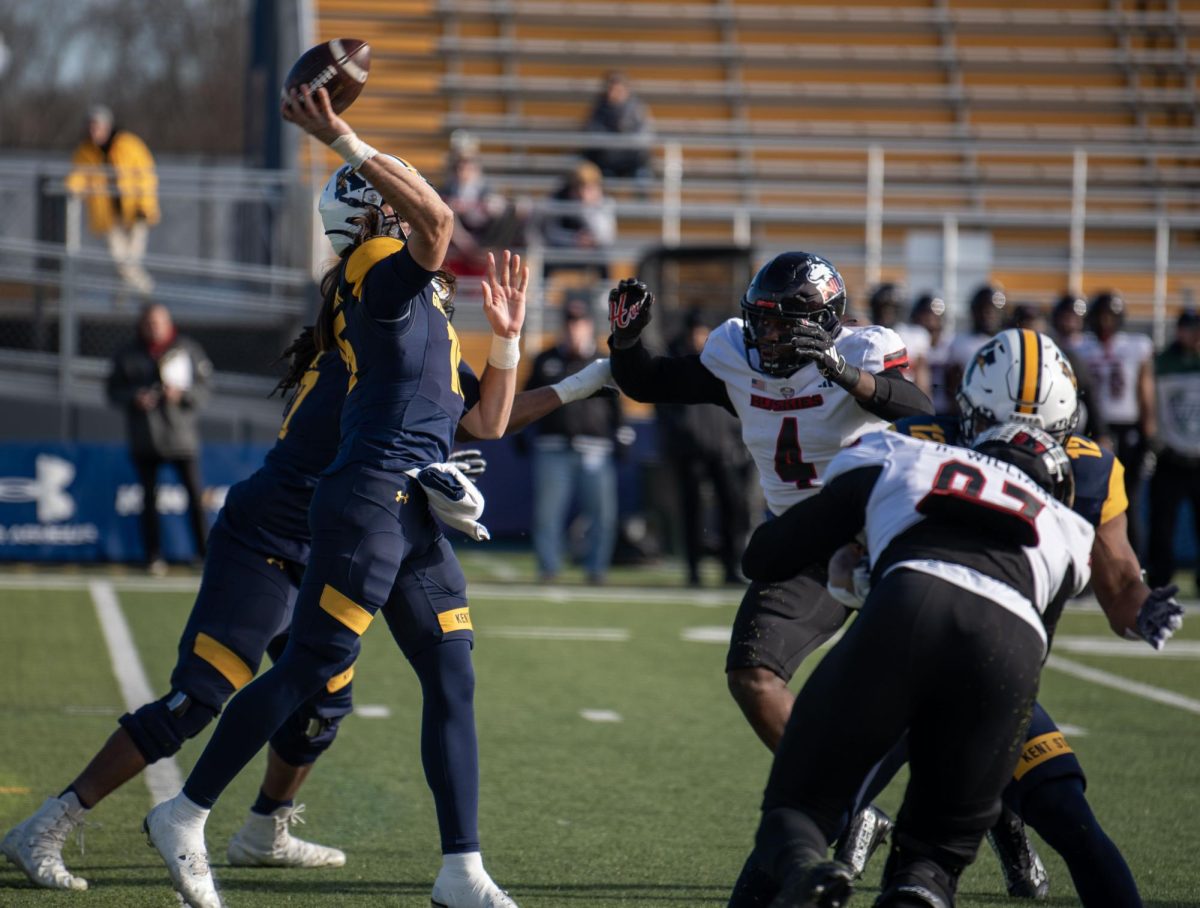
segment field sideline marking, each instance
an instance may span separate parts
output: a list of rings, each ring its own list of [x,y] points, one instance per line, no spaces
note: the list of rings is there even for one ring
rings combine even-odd
[[[1185,696],[1172,691],[1135,681],[1122,676],[1088,666],[1051,654],[1046,662],[1046,666],[1077,678],[1156,702],[1200,715],[1200,701]]]
[[[127,709],[131,712],[156,699],[141,661],[128,624],[119,604],[113,585],[109,581],[93,580],[87,584],[107,646],[114,673]],[[182,789],[183,779],[178,765],[173,756],[145,766],[144,778],[154,804],[172,797]]]

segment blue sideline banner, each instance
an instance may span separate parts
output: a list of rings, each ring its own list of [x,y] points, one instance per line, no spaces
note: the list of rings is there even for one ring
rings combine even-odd
[[[139,530],[143,494],[124,444],[0,444],[0,561],[140,562],[145,559]],[[204,506],[210,526],[230,485],[249,475],[260,465],[268,447],[264,445],[206,445],[200,458]],[[188,496],[171,467],[160,468],[157,496],[163,554],[168,561],[190,561],[196,556],[186,513]]]

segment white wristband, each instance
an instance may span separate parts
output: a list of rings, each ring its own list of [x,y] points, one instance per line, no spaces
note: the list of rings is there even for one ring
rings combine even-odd
[[[581,370],[566,377],[550,386],[563,404],[569,403],[590,397],[612,381],[610,361],[606,358],[594,361]]]
[[[520,357],[519,336],[511,338],[503,337],[493,334],[488,360],[488,364],[494,368],[503,370],[514,369],[518,365]]]
[[[340,136],[331,143],[329,147],[340,156],[357,171],[365,162],[378,154],[376,149],[359,139],[355,133],[348,133]]]

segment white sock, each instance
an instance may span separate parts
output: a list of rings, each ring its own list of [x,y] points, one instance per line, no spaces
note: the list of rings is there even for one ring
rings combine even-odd
[[[88,811],[88,808],[84,807],[75,792],[72,790],[67,792],[59,798],[67,807],[67,812],[73,820],[82,820]]]
[[[211,809],[203,808],[193,802],[181,792],[171,800],[172,816],[179,824],[203,828]]]
[[[469,852],[465,853],[443,854],[443,868],[452,874],[466,876],[476,872],[483,872],[483,864],[480,852]]]

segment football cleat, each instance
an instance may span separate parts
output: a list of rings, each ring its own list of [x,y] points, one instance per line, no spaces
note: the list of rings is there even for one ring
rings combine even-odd
[[[172,799],[153,807],[142,824],[149,843],[157,849],[167,868],[175,890],[189,908],[224,908],[215,886],[205,846],[203,826],[180,823],[174,815]]]
[[[847,904],[852,896],[854,875],[850,867],[836,860],[805,864],[792,871],[784,882],[782,890],[770,904],[768,908],[841,908]]]
[[[1023,822],[1017,814],[1005,806],[997,823],[987,834],[987,839],[1000,863],[1008,894],[1015,898],[1042,900],[1047,898],[1050,890],[1048,874],[1027,833]]]
[[[232,866],[261,866],[303,868],[340,867],[346,863],[345,853],[337,849],[309,842],[291,835],[289,826],[306,822],[301,815],[306,806],[302,804],[292,807],[281,807],[268,815],[250,812],[244,825],[237,831],[229,842],[227,856]]]
[[[62,855],[63,848],[70,833],[82,822],[81,817],[74,815],[65,801],[52,796],[32,815],[9,832],[0,843],[0,851],[36,885],[45,888],[81,891],[89,888],[86,880],[70,873],[65,866]]]
[[[925,886],[913,883],[905,883],[889,887],[881,894],[874,904],[874,908],[951,908],[950,904]]]
[[[873,805],[869,805],[853,816],[848,827],[835,852],[835,859],[851,868],[856,879],[861,878],[872,855],[885,842],[893,824],[892,820],[882,811]]]
[[[503,890],[498,887],[486,872],[482,869],[461,875],[448,872],[444,866],[435,881],[431,898],[431,908],[518,908],[516,902]]]

